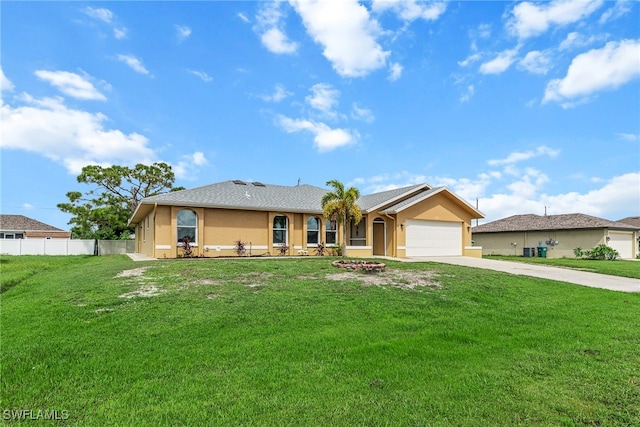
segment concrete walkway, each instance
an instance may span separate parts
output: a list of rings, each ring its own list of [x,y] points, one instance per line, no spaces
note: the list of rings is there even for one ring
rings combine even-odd
[[[450,264],[499,271],[517,275],[523,275],[571,283],[586,286],[624,292],[640,292],[640,279],[635,279],[601,274],[570,269],[518,262],[486,259],[467,257],[426,257],[422,258],[405,259],[402,261],[411,262],[433,262]]]

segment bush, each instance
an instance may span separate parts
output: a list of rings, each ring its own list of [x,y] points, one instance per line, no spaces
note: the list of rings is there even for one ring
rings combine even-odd
[[[594,260],[614,260],[620,257],[618,251],[612,248],[605,244],[600,244],[592,249],[584,251],[582,248],[578,247],[574,249],[574,253],[576,257],[580,258],[584,258]]]
[[[238,256],[244,256],[246,253],[246,247],[245,249],[246,244],[240,240],[238,240],[233,243],[235,243],[234,250]]]

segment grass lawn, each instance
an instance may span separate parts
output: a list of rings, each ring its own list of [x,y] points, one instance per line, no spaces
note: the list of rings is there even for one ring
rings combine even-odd
[[[114,426],[283,425],[371,425],[470,426],[489,425],[640,425],[640,294],[628,294],[451,265],[388,262],[388,272],[376,275],[341,271],[330,266],[330,259],[297,258],[279,259],[179,260],[135,263],[123,256],[95,257],[4,257],[0,257],[2,289],[1,300],[0,406],[5,424],[22,424],[9,411],[31,410],[30,417],[56,410],[61,421],[39,421],[38,425]]]
[[[533,257],[511,256],[490,255],[483,258],[491,259],[513,261],[540,264],[559,267],[566,267],[591,272],[611,275],[625,277],[636,278],[640,279],[640,261],[628,260],[593,260],[573,258],[547,258]]]

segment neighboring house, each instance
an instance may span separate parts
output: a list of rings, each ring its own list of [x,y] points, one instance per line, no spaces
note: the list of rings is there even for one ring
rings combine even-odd
[[[309,185],[283,186],[235,180],[217,183],[197,188],[167,193],[143,199],[128,222],[136,229],[136,251],[157,258],[174,258],[182,255],[180,239],[188,235],[196,257],[234,256],[234,241],[242,240],[252,255],[272,254],[277,255],[283,245],[289,246],[288,255],[309,252],[321,242],[334,247],[341,241],[342,227],[338,227],[335,221],[326,221],[322,215],[321,199],[329,190]],[[484,217],[478,210],[444,187],[432,188],[425,183],[363,196],[357,202],[363,213],[363,219],[358,225],[350,224],[347,228],[347,247],[349,256],[385,255],[395,257],[445,255],[481,256],[481,248],[471,248],[471,220]]]
[[[513,216],[474,227],[472,233],[474,244],[482,246],[484,255],[496,254],[501,255],[524,255],[526,248],[546,247],[548,258],[574,257],[574,249],[578,247],[587,250],[604,243],[617,250],[623,259],[635,258],[639,252],[636,243],[639,235],[640,227],[581,214],[569,214],[541,216],[532,214]]]
[[[624,223],[632,226],[640,228],[640,216],[634,216],[632,217],[628,217],[621,219],[616,222],[619,222]],[[637,257],[640,252],[640,237],[639,235],[636,239],[638,252],[636,254]]]
[[[27,217],[22,215],[12,215],[0,214],[0,239],[24,239],[35,238],[58,239],[70,239],[71,233]]]

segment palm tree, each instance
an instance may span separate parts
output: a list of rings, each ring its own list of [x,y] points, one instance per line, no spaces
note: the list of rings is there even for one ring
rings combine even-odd
[[[323,196],[322,201],[323,214],[326,220],[336,220],[338,224],[342,224],[343,229],[342,238],[342,255],[347,257],[346,244],[346,238],[347,222],[351,220],[357,225],[362,219],[362,213],[360,207],[355,203],[361,194],[358,189],[351,187],[345,190],[344,184],[337,180],[330,180],[325,184],[334,188],[334,190],[327,193]]]

